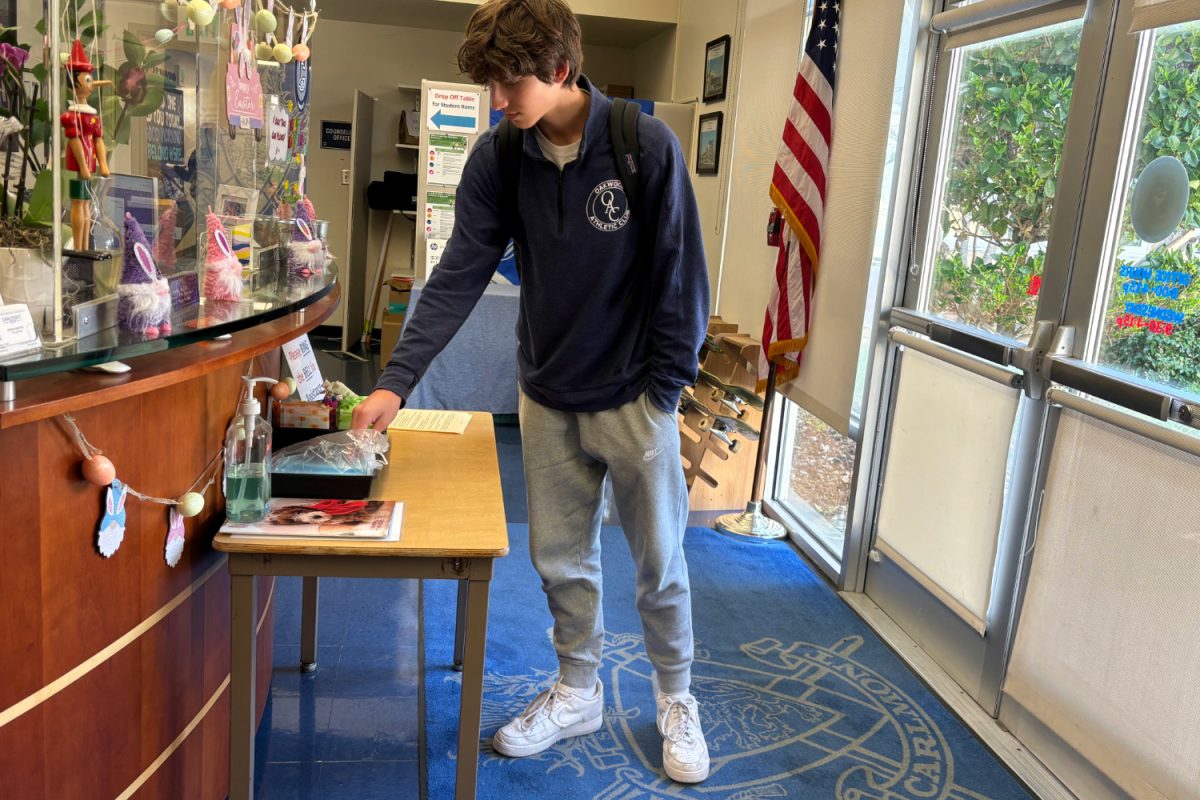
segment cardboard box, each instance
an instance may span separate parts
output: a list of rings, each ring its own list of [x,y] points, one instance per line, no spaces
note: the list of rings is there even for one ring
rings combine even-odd
[[[380,342],[380,364],[381,368],[386,364],[397,342],[404,323],[405,314],[384,313],[382,320],[382,330]]]

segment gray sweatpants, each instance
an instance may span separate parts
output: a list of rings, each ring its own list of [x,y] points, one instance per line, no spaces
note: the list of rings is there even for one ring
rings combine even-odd
[[[611,476],[617,508],[637,570],[636,602],[642,623],[646,649],[663,691],[673,694],[689,690],[693,648],[690,591],[682,541],[687,518],[687,494],[681,462],[679,433],[674,415],[656,408],[644,395],[618,408],[599,412],[563,412],[547,408],[521,394],[519,412],[528,499],[531,560],[540,575],[554,621],[554,640],[564,684],[585,690],[594,686],[601,659],[604,628],[601,601],[601,552],[599,538],[602,513],[602,487],[606,472]]]

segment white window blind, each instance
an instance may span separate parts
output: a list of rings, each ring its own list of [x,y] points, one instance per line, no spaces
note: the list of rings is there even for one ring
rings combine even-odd
[[[1194,489],[1200,458],[1071,411],[1062,411],[1053,447],[1029,578],[1005,685],[1000,718],[1022,740],[1029,738],[1019,709],[1039,722],[1132,797],[1162,800],[1200,800],[1200,683],[1196,678],[1200,641],[1195,633],[1200,611],[1200,495]]]
[[[907,348],[902,354],[899,383],[885,469],[876,547],[980,634],[985,633],[998,538],[1002,520],[1006,474],[1012,432],[1021,396],[1019,391]]]
[[[951,49],[1026,32],[1047,26],[1081,18],[1086,10],[1086,0],[982,0],[978,2],[958,6],[935,15],[931,22],[931,30],[946,35],[946,46]]]
[[[780,389],[782,393],[844,435],[849,435],[857,370],[885,162],[899,44],[897,32],[903,28],[906,2],[864,3],[844,3],[838,63],[855,65],[853,69],[839,68],[833,118],[833,137],[819,271],[815,285],[810,332],[799,377]],[[802,39],[806,3],[799,0],[765,0],[751,4],[747,14],[745,41],[755,43],[744,51],[739,72],[739,110],[732,146],[730,198],[719,314],[759,336],[774,276],[777,250],[765,244],[765,224],[772,205],[767,192],[790,103]]]
[[[1132,32],[1173,25],[1200,19],[1200,0],[1135,0],[1133,9]]]

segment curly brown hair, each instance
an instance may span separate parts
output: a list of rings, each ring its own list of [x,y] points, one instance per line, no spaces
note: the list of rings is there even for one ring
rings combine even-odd
[[[459,69],[473,81],[482,85],[497,83],[512,84],[531,74],[547,84],[553,82],[554,72],[564,63],[568,69],[565,85],[572,86],[580,74],[583,61],[579,21],[564,0],[487,0],[473,12],[468,22],[464,39],[457,56]]]

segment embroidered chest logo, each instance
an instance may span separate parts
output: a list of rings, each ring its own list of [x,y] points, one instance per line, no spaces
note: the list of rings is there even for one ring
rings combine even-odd
[[[630,218],[629,204],[620,179],[613,179],[601,183],[595,188],[588,199],[587,208],[588,218],[593,226],[604,232],[612,232],[620,229],[626,225]]]

